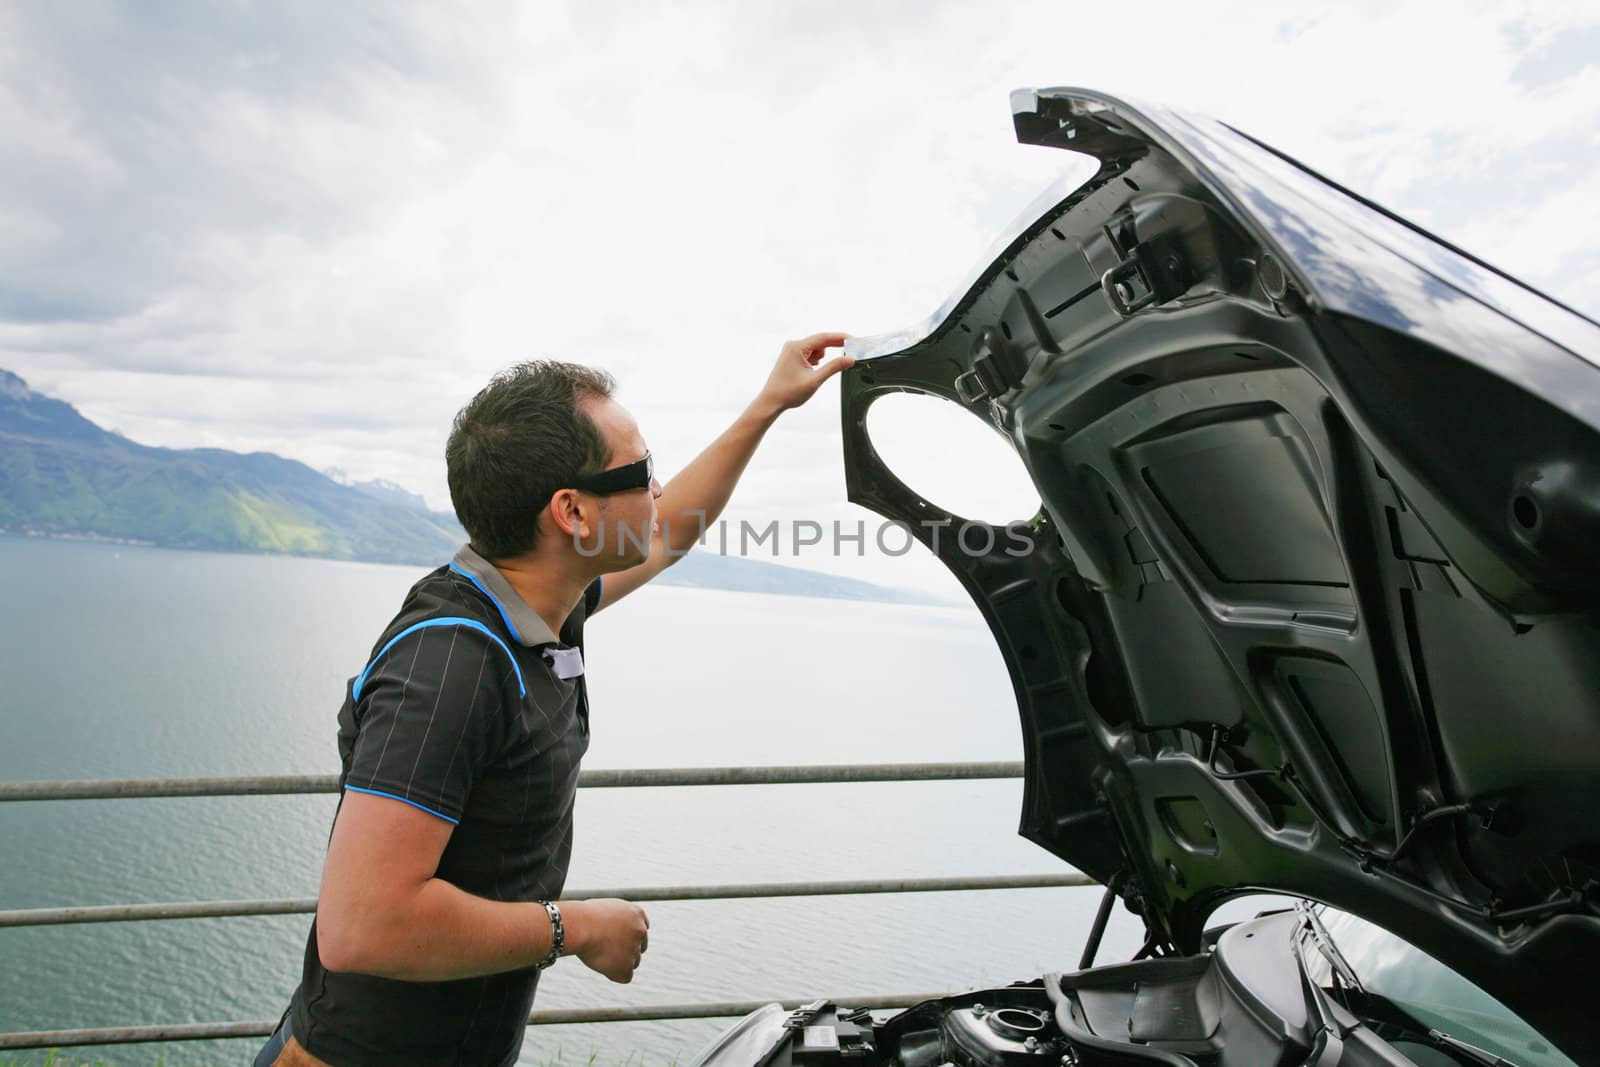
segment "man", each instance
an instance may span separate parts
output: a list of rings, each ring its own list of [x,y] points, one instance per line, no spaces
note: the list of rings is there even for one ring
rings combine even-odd
[[[826,332],[786,344],[763,390],[734,423],[664,488],[656,481],[645,440],[603,372],[551,361],[523,364],[497,377],[457,415],[445,452],[452,502],[470,540],[453,561],[420,579],[350,685],[338,719],[343,791],[333,826],[300,985],[278,1030],[256,1058],[257,1067],[514,1064],[541,970],[568,954],[617,983],[630,981],[649,943],[645,911],[623,900],[560,901],[572,842],[572,814],[579,762],[588,745],[589,717],[581,648],[584,619],[639,588],[686,552],[721,511],[760,441],[781,412],[802,404],[850,359],[825,357],[846,335]]]

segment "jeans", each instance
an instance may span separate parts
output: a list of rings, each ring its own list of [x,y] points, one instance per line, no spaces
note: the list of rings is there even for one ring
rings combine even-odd
[[[278,1027],[258,1054],[253,1062],[253,1067],[270,1067],[282,1051],[291,1035],[290,1021],[287,1012]]]

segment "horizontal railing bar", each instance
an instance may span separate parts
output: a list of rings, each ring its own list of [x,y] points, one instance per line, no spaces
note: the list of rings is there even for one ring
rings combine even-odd
[[[1023,777],[1023,764],[1019,761],[990,762],[843,764],[692,768],[634,769],[599,769],[580,773],[579,786],[594,788],[782,784],[824,784],[882,782],[1006,779]]]
[[[606,788],[784,784],[825,784],[877,782],[1016,779],[1023,775],[1022,762],[986,762],[679,768],[597,769],[580,772],[579,787]],[[283,775],[230,777],[59,780],[0,782],[0,802],[15,801],[241,796],[336,793],[339,789],[337,775]]]
[[[0,911],[0,928],[117,922],[298,914],[309,914],[315,912],[316,898],[179,902],[126,905],[78,906]]]
[[[274,1020],[261,1022],[206,1023],[94,1028],[19,1032],[0,1034],[0,1050],[13,1050],[154,1042],[165,1042],[268,1037],[278,1024]]]
[[[1055,874],[840,881],[827,881],[591,889],[567,892],[564,898],[574,900],[620,897],[636,903],[895,893],[939,892],[1095,886],[1096,882],[1084,874],[1074,873]],[[29,909],[0,911],[0,928],[109,922],[207,918],[314,913],[316,898],[184,902]]]
[[[50,781],[16,781],[0,783],[0,802],[10,801],[157,798],[212,796],[236,796],[334,793],[338,791],[338,775],[282,775],[223,777],[60,780]]]
[[[42,1048],[268,1037],[276,1027],[276,1021],[208,1023],[23,1032],[0,1034],[0,1051]],[[601,1009],[556,1009],[531,1012],[528,1026],[741,1016],[775,1002],[792,1011],[818,998],[800,998],[629,1006]],[[947,994],[930,994],[841,997],[829,998],[839,1005],[852,1008],[893,1009],[909,1007]]]

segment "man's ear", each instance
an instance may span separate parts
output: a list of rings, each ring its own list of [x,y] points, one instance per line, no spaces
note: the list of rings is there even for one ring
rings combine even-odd
[[[554,494],[546,508],[546,512],[561,535],[569,539],[582,540],[588,537],[589,533],[590,516],[586,514],[583,503],[575,491],[570,489],[561,489]]]

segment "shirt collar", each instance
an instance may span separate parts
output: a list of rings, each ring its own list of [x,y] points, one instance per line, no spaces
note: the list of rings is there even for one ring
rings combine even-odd
[[[526,647],[560,643],[545,622],[520,596],[501,572],[467,545],[463,545],[457,552],[450,564],[450,569],[466,578],[493,603],[514,639]]]

